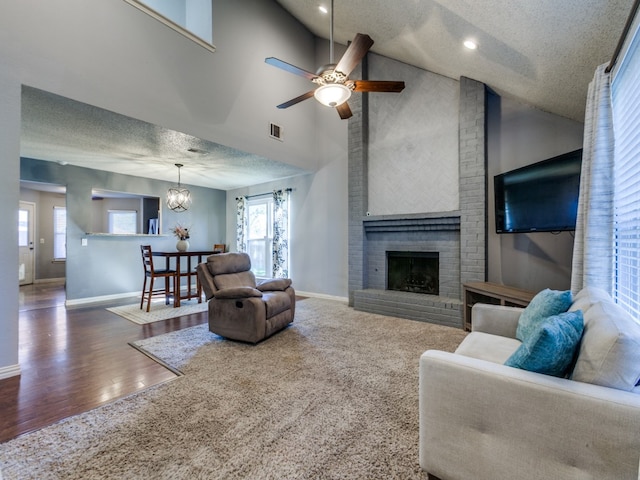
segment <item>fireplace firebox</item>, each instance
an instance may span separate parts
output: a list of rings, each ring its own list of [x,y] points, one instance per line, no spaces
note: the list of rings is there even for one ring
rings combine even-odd
[[[387,251],[387,289],[389,290],[436,295],[439,295],[439,252],[421,252]]]

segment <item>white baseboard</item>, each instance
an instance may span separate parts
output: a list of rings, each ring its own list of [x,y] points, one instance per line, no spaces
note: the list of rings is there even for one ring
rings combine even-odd
[[[130,298],[134,298],[140,301],[141,291],[137,291],[133,292],[92,297],[88,297],[77,299],[65,300],[65,306],[69,308],[83,306],[87,306],[93,304],[97,304],[108,303],[116,300],[120,300]],[[180,289],[184,292],[186,289],[186,285],[182,285]],[[196,284],[192,284],[192,291],[196,291]]]
[[[333,296],[324,294],[309,292],[300,291],[296,290],[296,295],[307,297],[319,298],[324,299],[336,301],[344,303],[348,303],[348,297]]]
[[[141,294],[140,290],[135,292],[124,293],[118,294],[107,295],[92,297],[88,297],[77,299],[65,300],[65,306],[68,307],[86,306],[92,304],[106,303],[127,298],[137,297],[139,299]]]
[[[12,365],[4,367],[0,367],[0,380],[5,379],[12,377],[21,375],[21,371],[19,363],[14,365]]]
[[[35,284],[52,283],[58,283],[66,281],[66,277],[60,277],[58,278],[53,278],[35,279],[33,283]]]

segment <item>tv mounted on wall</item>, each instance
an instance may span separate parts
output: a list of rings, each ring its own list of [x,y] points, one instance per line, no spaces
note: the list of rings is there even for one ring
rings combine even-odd
[[[571,152],[501,174],[494,177],[496,233],[555,232],[575,230],[582,156],[582,149]]]

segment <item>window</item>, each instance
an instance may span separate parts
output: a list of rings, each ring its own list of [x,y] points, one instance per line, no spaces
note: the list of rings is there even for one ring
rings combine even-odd
[[[247,241],[247,252],[251,258],[252,270],[257,277],[266,278],[272,277],[273,214],[274,210],[274,203],[273,199],[270,195],[269,197],[256,198],[248,200],[247,209],[248,222]]]
[[[18,247],[27,247],[29,244],[29,231],[28,227],[29,217],[29,211],[21,209],[19,210],[18,233]]]
[[[212,0],[125,0],[126,2],[151,16],[165,25],[180,33],[213,53],[215,49],[212,43],[212,26],[213,22],[212,11]]]
[[[135,234],[137,231],[137,211],[121,210],[108,210],[108,233],[117,234]]]
[[[66,260],[66,227],[67,223],[66,218],[66,207],[61,207],[53,206],[53,237],[54,261],[59,260]]]
[[[252,270],[257,277],[264,278],[288,278],[290,265],[289,257],[290,205],[290,197],[291,189],[273,191],[272,195],[266,194],[250,198],[244,196],[236,198],[237,204],[236,225],[237,229],[236,244],[238,252],[247,252],[251,258]]]
[[[615,243],[614,260],[614,299],[636,318],[640,318],[640,140],[640,38],[637,31],[619,68],[612,83],[612,103],[615,145],[614,162],[614,239]]]

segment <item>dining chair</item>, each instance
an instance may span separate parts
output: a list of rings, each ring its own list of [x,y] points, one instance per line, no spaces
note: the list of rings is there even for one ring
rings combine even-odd
[[[147,303],[146,311],[150,312],[151,297],[165,295],[165,304],[169,304],[169,297],[176,294],[177,288],[177,279],[176,270],[168,269],[154,269],[152,249],[150,245],[140,245],[144,270],[145,273],[141,298],[140,309],[143,309],[144,302],[146,297]],[[164,289],[154,289],[154,283],[156,278],[164,278]],[[149,280],[148,291],[147,288],[147,280]]]

